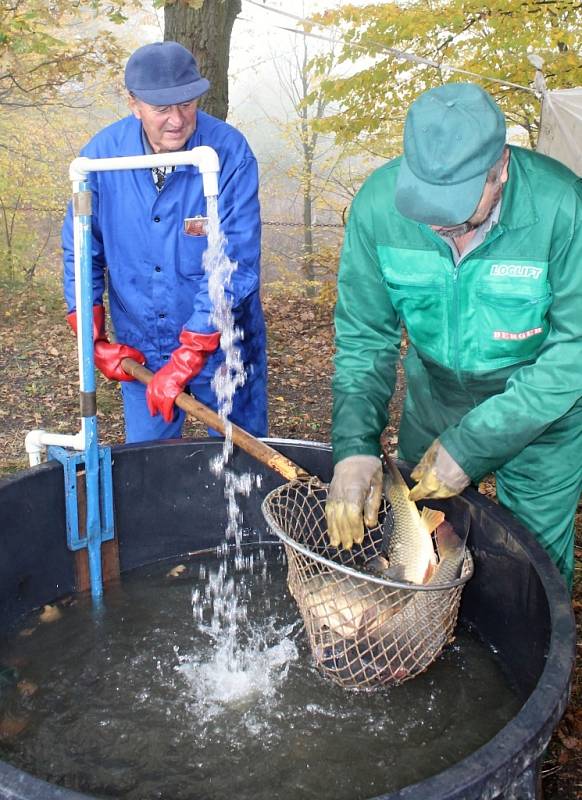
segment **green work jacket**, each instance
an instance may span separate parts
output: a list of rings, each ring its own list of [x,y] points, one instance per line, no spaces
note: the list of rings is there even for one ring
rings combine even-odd
[[[353,202],[341,256],[336,313],[336,343],[333,424],[334,461],[355,454],[380,454],[379,437],[388,420],[387,406],[394,389],[402,326],[406,328],[413,353],[419,357],[426,377],[426,390],[438,405],[451,401],[459,408],[458,418],[438,433],[444,446],[474,481],[505,464],[578,402],[582,396],[582,181],[557,161],[518,147],[511,147],[508,179],[503,191],[500,218],[481,244],[455,264],[450,248],[430,227],[401,216],[394,206],[394,190],[400,159],[393,160],[375,171],[366,181]]]

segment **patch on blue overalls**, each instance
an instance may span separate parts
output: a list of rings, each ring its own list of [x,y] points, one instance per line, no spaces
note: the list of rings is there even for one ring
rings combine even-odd
[[[184,231],[186,235],[194,236],[198,237],[207,235],[207,228],[208,218],[199,215],[194,217],[184,219]]]

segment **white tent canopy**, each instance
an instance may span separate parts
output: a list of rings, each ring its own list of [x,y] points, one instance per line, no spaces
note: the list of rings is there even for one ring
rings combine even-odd
[[[559,90],[543,92],[540,131],[537,148],[538,152],[552,157],[564,163],[578,175],[582,177],[582,88]]]

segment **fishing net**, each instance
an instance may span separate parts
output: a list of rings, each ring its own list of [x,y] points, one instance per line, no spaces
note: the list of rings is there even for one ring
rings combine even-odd
[[[383,499],[377,527],[366,530],[363,543],[349,551],[332,547],[328,544],[325,511],[328,487],[315,479],[308,482],[295,481],[285,484],[269,493],[264,500],[262,510],[271,529],[283,541],[288,561],[288,586],[303,618],[311,651],[318,668],[325,676],[344,688],[373,689],[401,683],[426,670],[453,636],[463,584],[472,576],[473,564],[469,550],[465,548],[459,577],[446,583],[418,585],[403,581],[390,580],[362,572],[362,565],[381,553],[384,524],[391,513],[390,505]]]

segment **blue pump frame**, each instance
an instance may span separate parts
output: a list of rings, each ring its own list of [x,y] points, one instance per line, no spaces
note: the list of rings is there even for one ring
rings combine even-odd
[[[91,594],[94,601],[100,601],[103,594],[103,585],[101,555],[101,542],[114,539],[113,497],[110,448],[99,448],[96,412],[96,388],[93,337],[93,302],[91,220],[92,214],[90,185],[86,179],[74,183],[73,208],[75,231],[74,242],[77,271],[77,310],[78,332],[80,341],[79,370],[82,426],[85,446],[83,452],[71,452],[59,447],[48,448],[49,457],[60,461],[64,466],[68,547],[74,551],[87,547]],[[86,492],[86,515],[85,536],[79,534],[77,479],[77,468],[78,464],[84,464]]]
[[[89,536],[80,534],[78,507],[78,466],[85,464],[85,454],[73,452],[57,446],[50,446],[47,450],[48,459],[58,460],[63,466],[65,474],[65,496],[67,539],[67,545],[70,550],[75,551],[80,550],[89,546]],[[99,447],[99,482],[100,514],[100,542],[114,540],[115,534],[113,503],[111,447]]]
[[[87,174],[93,170],[150,168],[154,166],[188,164],[196,166],[202,175],[205,197],[218,194],[219,161],[216,152],[208,146],[201,146],[185,152],[129,157],[98,159],[79,158],[72,161],[69,174],[73,183],[73,205],[76,299],[79,346],[79,367],[82,427],[84,438],[84,455],[69,454],[64,451],[53,450],[56,458],[65,464],[65,481],[67,497],[67,532],[69,547],[76,550],[87,546],[91,592],[93,600],[100,600],[103,593],[101,555],[101,542],[114,537],[111,459],[104,448],[99,448],[96,412],[96,392],[93,338],[92,231],[92,196]],[[80,537],[78,531],[78,513],[76,505],[76,469],[82,459],[85,467],[87,509],[86,536]],[[75,498],[75,511],[71,510]]]

